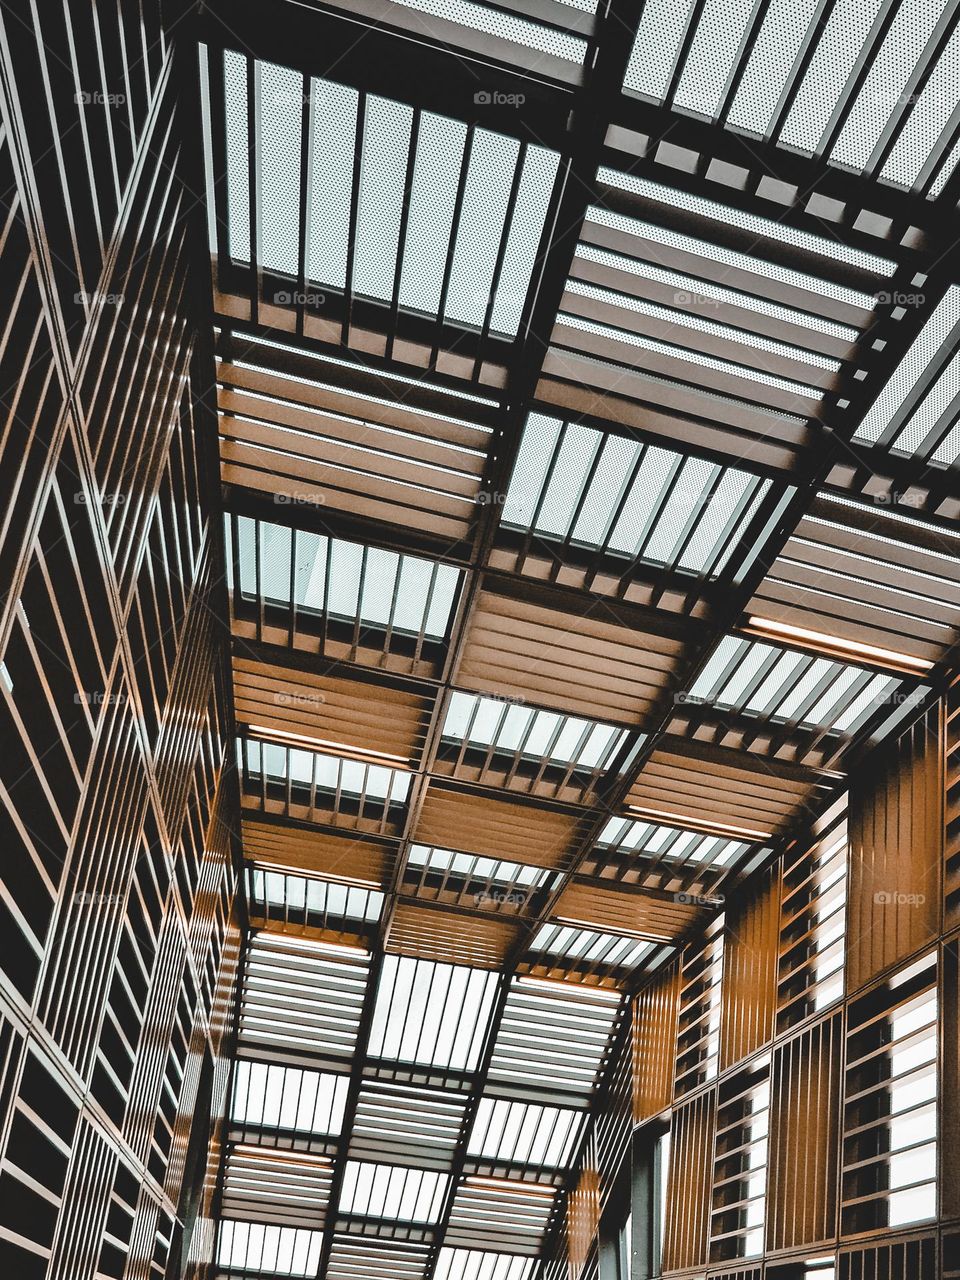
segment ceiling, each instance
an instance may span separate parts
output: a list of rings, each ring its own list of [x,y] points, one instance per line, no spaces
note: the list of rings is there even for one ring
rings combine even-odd
[[[629,992],[719,911],[734,886],[819,814],[864,751],[911,716],[952,667],[960,617],[960,307],[953,228],[960,191],[959,9],[936,0],[595,5],[588,0],[214,3],[202,15],[199,72],[214,315],[213,331],[251,942],[243,989],[237,1084],[224,1181],[221,1275],[250,1269],[352,1280],[526,1280],[534,1274]]]

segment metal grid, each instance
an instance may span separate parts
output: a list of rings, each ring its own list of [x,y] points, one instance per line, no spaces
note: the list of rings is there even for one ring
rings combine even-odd
[[[836,791],[866,742],[892,731],[940,675],[950,650],[952,576],[935,545],[960,488],[942,465],[921,515],[903,495],[927,484],[925,452],[900,490],[905,450],[868,426],[882,386],[921,340],[933,401],[909,438],[928,444],[949,403],[952,318],[922,336],[938,297],[901,305],[903,293],[922,290],[946,242],[955,122],[936,120],[952,18],[918,43],[906,109],[881,122],[865,115],[876,84],[888,84],[892,3],[865,20],[841,2],[818,42],[808,40],[811,6],[707,4],[684,11],[646,4],[634,60],[635,13],[540,5],[537,21],[588,42],[563,74],[561,45],[544,48],[494,6],[388,5],[362,56],[346,46],[370,16],[298,6],[270,33],[237,16],[237,36],[205,18],[222,463],[231,550],[231,612],[238,706],[262,709],[266,688],[329,699],[244,724],[244,801],[249,861],[286,895],[264,911],[252,955],[280,930],[316,928],[319,936],[282,939],[324,993],[348,983],[350,1016],[324,1069],[349,1072],[328,1214],[315,1272],[326,1280],[528,1280],[551,1230],[580,1121],[603,1085],[627,993],[682,940],[708,927],[706,951],[684,953],[679,1092],[699,1088],[719,1070],[720,901]],[[825,66],[850,48],[869,56],[817,128]],[[303,111],[281,131],[253,90],[294,85]],[[866,460],[882,460],[892,497],[869,521]],[[241,1043],[243,1054],[301,1066],[279,1020],[274,1048]],[[460,57],[482,50],[476,99],[464,101]],[[378,922],[347,917],[357,893],[382,905]],[[310,52],[321,38],[338,59],[335,85]],[[913,592],[904,620],[894,619],[884,590]],[[888,615],[884,640],[867,653],[874,606]],[[877,600],[837,582],[853,564]],[[647,100],[620,91],[644,67]],[[817,134],[804,157],[779,144]]]

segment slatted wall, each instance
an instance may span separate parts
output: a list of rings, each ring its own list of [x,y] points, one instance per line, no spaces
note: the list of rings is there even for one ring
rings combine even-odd
[[[635,1128],[670,1116],[671,1143],[663,1273],[707,1280],[765,1275],[773,1280],[913,1280],[960,1275],[960,1159],[954,1139],[960,1122],[960,936],[957,926],[955,781],[957,686],[897,738],[865,757],[849,789],[810,824],[806,837],[791,841],[776,860],[729,895],[721,914],[633,998],[632,1063]],[[759,1238],[750,1228],[749,1206],[761,1179],[765,1188]],[[618,1280],[615,1269],[607,1274],[601,1221],[600,1280]],[[910,1212],[928,1217],[912,1225]]]
[[[226,1082],[222,1051],[231,1019],[239,936],[234,916],[236,804],[226,749],[231,713],[221,632],[222,551],[211,509],[215,424],[201,404],[213,376],[198,350],[196,306],[205,280],[189,121],[177,99],[184,55],[170,40],[186,6],[156,1],[35,5],[16,0],[0,14],[0,173],[4,195],[0,258],[11,301],[0,330],[0,735],[0,814],[4,847],[0,923],[0,1270],[22,1278],[178,1277],[210,1250],[207,1114],[222,1109]]]

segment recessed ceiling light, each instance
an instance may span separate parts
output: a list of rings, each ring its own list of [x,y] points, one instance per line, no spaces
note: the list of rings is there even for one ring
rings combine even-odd
[[[663,820],[712,834],[731,834],[741,836],[751,840],[772,838],[773,833],[716,822],[705,824],[700,820],[681,814],[633,805],[626,806],[630,812]]]
[[[750,630],[794,640],[819,648],[833,654],[840,653],[900,668],[907,668],[914,671],[929,671],[934,665],[931,661],[884,648],[836,637],[821,632],[758,617],[750,617],[746,626]]]

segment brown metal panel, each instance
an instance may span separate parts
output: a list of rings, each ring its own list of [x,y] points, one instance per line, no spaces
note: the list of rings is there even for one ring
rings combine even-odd
[[[772,1038],[774,1026],[780,911],[780,865],[779,861],[727,906],[721,1029],[720,1069],[724,1070],[752,1054]]]
[[[674,960],[664,973],[640,990],[633,1004],[633,1116],[635,1124],[650,1118],[669,1108],[673,1095],[677,1026],[681,977],[679,960]]]
[[[770,1151],[768,1164],[766,1246],[769,1251],[826,1246],[836,1238],[837,1226],[838,1157],[843,1025],[842,1014],[838,1013],[823,1021],[817,1022],[775,1048],[773,1060]]]
[[[943,776],[941,708],[935,705],[902,736],[870,757],[870,768],[857,773],[850,781],[850,881],[847,924],[848,942],[848,990],[853,991],[899,960],[934,941],[939,931],[941,915],[940,890],[943,853]]]
[[[714,1140],[717,1110],[717,1094],[715,1086],[676,1108],[673,1118],[667,1200],[668,1207],[664,1246],[664,1271],[677,1271],[706,1266],[707,1258],[707,1231],[711,1201]]]

